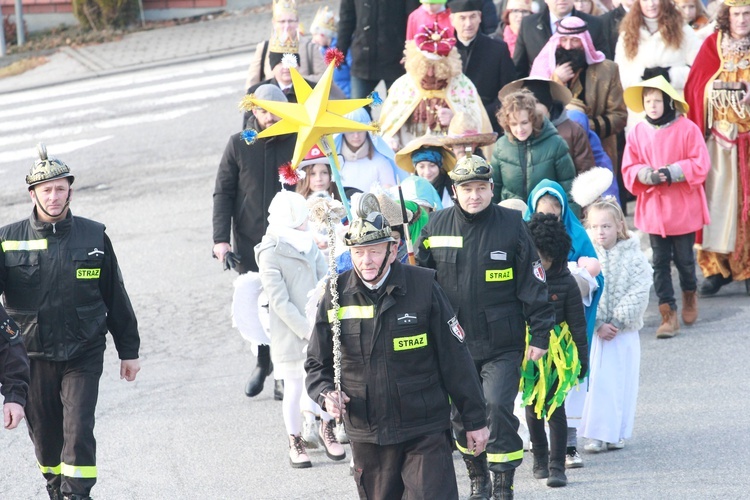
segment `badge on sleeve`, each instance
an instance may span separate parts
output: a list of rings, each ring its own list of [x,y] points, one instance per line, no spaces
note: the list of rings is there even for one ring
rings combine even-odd
[[[0,336],[4,337],[10,344],[14,344],[20,340],[20,329],[13,319],[7,316],[0,324]]]
[[[465,333],[463,329],[459,323],[456,316],[454,316],[448,321],[448,325],[452,334],[459,340],[459,342],[463,343],[465,338]]]
[[[541,259],[533,263],[533,274],[540,282],[545,283],[546,281],[546,276],[544,268],[542,264]]]

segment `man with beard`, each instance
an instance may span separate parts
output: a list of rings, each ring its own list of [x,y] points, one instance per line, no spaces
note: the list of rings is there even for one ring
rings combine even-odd
[[[557,31],[550,39],[533,63],[531,70],[531,76],[551,79],[566,86],[572,93],[573,98],[567,107],[584,111],[589,118],[591,128],[600,138],[605,151],[612,161],[613,165],[617,165],[617,134],[624,129],[627,118],[627,112],[623,99],[623,92],[618,67],[614,62],[607,60],[602,52],[596,50],[586,22],[574,15],[561,21]]]
[[[462,71],[475,85],[488,115],[493,118],[499,108],[498,92],[508,83],[516,79],[516,71],[507,44],[503,41],[494,39],[480,32],[480,27],[482,20],[482,0],[453,0],[448,5],[451,11],[450,20],[452,25],[455,29],[457,41],[456,46],[462,61]],[[502,130],[497,120],[491,120],[494,132],[501,134]]]
[[[746,290],[750,293],[750,223],[747,207],[750,203],[750,186],[747,180],[750,175],[750,50],[750,0],[724,0],[717,15],[717,30],[705,40],[691,68],[684,90],[686,100],[690,107],[688,117],[699,126],[706,136],[712,166],[705,183],[711,223],[703,228],[701,247],[696,256],[705,278],[698,292],[703,296],[715,295],[722,286],[732,282],[745,280]]]
[[[609,59],[613,58],[614,51],[609,45],[602,22],[599,18],[577,11],[574,7],[573,0],[544,0],[547,6],[539,12],[525,17],[521,24],[513,56],[517,71],[520,77],[524,77],[528,75],[532,64],[552,35],[556,34],[559,25],[563,19],[574,16],[586,21],[593,40],[593,45]]]

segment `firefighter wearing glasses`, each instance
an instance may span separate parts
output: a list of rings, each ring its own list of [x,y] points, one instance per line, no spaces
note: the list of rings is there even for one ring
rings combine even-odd
[[[396,243],[374,196],[366,194],[356,211],[358,216],[345,236],[345,242],[350,248],[354,268],[339,276],[337,283],[339,310],[333,308],[330,288],[321,301],[308,350],[306,385],[309,395],[335,417],[343,416],[353,452],[356,484],[361,498],[402,498],[405,492],[408,499],[459,498],[451,454],[449,397],[460,410],[470,449],[478,454],[482,453],[489,434],[479,378],[471,369],[472,360],[464,342],[464,334],[445,295],[435,280],[435,271],[400,264],[396,259]],[[334,390],[334,364],[332,322],[335,314],[341,321],[341,399]]]
[[[29,218],[0,228],[0,287],[8,313],[19,326],[30,361],[30,382],[26,411],[28,430],[34,446],[39,467],[46,480],[50,500],[81,500],[89,498],[89,493],[97,478],[96,445],[93,433],[99,382],[102,372],[107,330],[111,331],[121,361],[120,377],[133,382],[140,368],[138,357],[140,343],[136,318],[124,286],[113,248],[102,224],[72,215],[69,208],[74,178],[66,164],[49,156],[41,143],[38,147],[39,156],[26,179],[34,207]]]
[[[454,435],[465,462],[471,482],[472,498],[512,498],[514,471],[520,465],[523,455],[523,443],[517,433],[519,420],[513,415],[514,400],[518,392],[521,365],[524,355],[527,318],[531,337],[526,356],[533,360],[539,359],[547,351],[549,334],[554,325],[554,311],[548,300],[544,269],[527,228],[519,212],[492,204],[492,169],[480,156],[472,155],[461,159],[450,173],[457,202],[453,207],[434,213],[420,235],[416,257],[419,265],[437,270],[437,281],[445,292],[466,332],[466,342],[483,385],[491,431],[485,455],[475,456],[467,453],[465,431],[458,413],[454,412]]]

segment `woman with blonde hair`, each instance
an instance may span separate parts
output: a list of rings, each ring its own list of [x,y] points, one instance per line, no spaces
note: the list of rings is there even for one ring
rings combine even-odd
[[[686,24],[680,12],[672,0],[637,0],[620,24],[620,35],[615,52],[615,62],[619,65],[622,87],[626,88],[653,77],[663,75],[678,92],[682,92],[691,66],[700,47],[700,41],[691,27]],[[629,110],[628,129],[643,118],[643,113],[634,113]]]

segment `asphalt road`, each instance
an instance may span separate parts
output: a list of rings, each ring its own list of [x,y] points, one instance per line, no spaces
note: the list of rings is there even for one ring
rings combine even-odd
[[[270,383],[259,397],[247,399],[242,389],[254,362],[249,347],[231,327],[229,309],[234,275],[210,258],[213,180],[226,140],[241,124],[236,105],[242,94],[245,58],[236,58],[98,80],[91,89],[54,87],[55,96],[46,91],[0,98],[0,225],[27,216],[31,208],[23,178],[33,160],[32,147],[40,138],[72,168],[76,178],[72,212],[107,223],[139,321],[142,339],[142,370],[134,384],[119,380],[117,358],[111,341],[105,360],[97,416],[99,482],[92,495],[100,499],[351,499],[357,496],[346,462],[333,463],[320,451],[311,451],[313,469],[293,470],[289,467],[280,403],[273,400]],[[699,300],[700,319],[674,339],[656,341],[657,311],[653,300],[641,333],[642,351],[640,390],[634,435],[624,450],[584,456],[585,468],[568,472],[569,486],[555,491],[532,478],[529,456],[516,474],[516,498],[623,498],[746,498],[750,487],[750,406],[746,392],[750,301],[741,282],[724,288],[717,297]],[[0,430],[0,499],[47,498],[25,425],[13,432]],[[455,461],[462,498],[468,497],[468,483],[459,457]],[[155,80],[164,83],[196,88],[153,90]],[[231,74],[228,91],[209,79]],[[131,89],[131,96],[100,97],[119,90]],[[67,103],[79,100],[56,109],[48,103]]]

